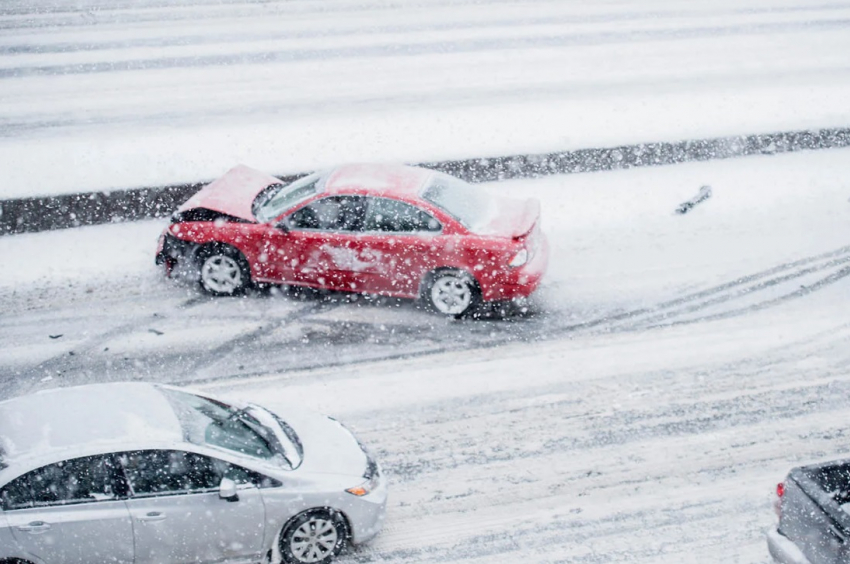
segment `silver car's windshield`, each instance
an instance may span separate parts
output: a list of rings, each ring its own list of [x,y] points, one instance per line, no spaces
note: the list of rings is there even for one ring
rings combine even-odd
[[[277,432],[272,427],[274,420],[261,415],[262,421],[253,415],[250,408],[238,409],[224,403],[185,392],[164,388],[159,388],[170,402],[181,425],[185,440],[194,444],[218,447],[261,459],[276,460],[291,468],[297,467],[300,463],[301,452],[300,443],[291,428]]]
[[[431,179],[421,193],[421,197],[441,208],[473,232],[478,232],[493,219],[493,202],[485,193],[464,181],[445,174],[437,173]]]
[[[318,193],[318,185],[321,178],[321,173],[314,173],[285,185],[281,184],[273,185],[261,193],[253,203],[253,212],[256,218],[261,222],[271,221],[296,204]]]

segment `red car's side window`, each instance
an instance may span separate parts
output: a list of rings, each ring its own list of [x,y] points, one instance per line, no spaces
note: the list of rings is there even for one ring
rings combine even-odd
[[[317,200],[290,215],[287,221],[288,228],[299,230],[339,231],[362,231],[365,212],[365,198],[361,196],[332,196]]]
[[[387,198],[369,197],[364,227],[364,231],[393,232],[439,232],[442,226],[435,218],[425,211],[407,203]]]

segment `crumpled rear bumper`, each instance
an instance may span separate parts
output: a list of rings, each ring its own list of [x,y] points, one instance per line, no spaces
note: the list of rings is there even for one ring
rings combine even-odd
[[[494,301],[509,300],[527,297],[537,289],[548,267],[549,257],[549,247],[547,238],[541,233],[537,250],[527,264],[515,269],[509,270],[502,276],[495,280],[482,281],[482,300],[487,301]]]

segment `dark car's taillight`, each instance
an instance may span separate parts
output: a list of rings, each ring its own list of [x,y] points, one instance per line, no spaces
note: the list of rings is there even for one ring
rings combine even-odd
[[[775,514],[776,512],[777,517],[781,519],[782,501],[783,495],[784,497],[786,487],[784,482],[779,482],[776,487],[776,498],[773,503]]]

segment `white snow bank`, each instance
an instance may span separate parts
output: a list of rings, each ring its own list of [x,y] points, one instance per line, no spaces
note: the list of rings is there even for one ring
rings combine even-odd
[[[91,291],[108,289],[109,285],[118,282],[135,286],[145,286],[154,280],[154,256],[159,235],[168,221],[162,220],[151,220],[133,223],[93,226],[65,230],[0,237],[0,254],[7,265],[11,265],[0,279],[0,292],[9,294],[17,290],[28,290],[42,288],[60,288],[64,286],[86,286]]]
[[[850,81],[845,54],[850,51],[846,6],[789,1],[779,5],[758,0],[687,3],[683,5],[629,1],[589,6],[576,2],[535,2],[532,9],[518,3],[351,5],[321,2],[292,20],[284,14],[290,3],[264,3],[262,7],[207,6],[119,12],[114,22],[107,5],[96,14],[97,25],[75,13],[58,13],[56,26],[27,28],[25,15],[17,18],[0,45],[49,49],[44,53],[0,51],[0,112],[0,199],[211,180],[239,161],[274,174],[308,171],[347,161],[419,161],[481,157],[850,125]],[[257,54],[257,60],[220,64],[211,58],[239,52]],[[137,71],[108,70],[124,60],[140,61]],[[75,74],[82,63],[107,65],[101,72]],[[27,75],[34,67],[68,66],[69,74],[59,70]],[[258,37],[246,31],[263,20]],[[181,66],[168,62],[183,57],[190,60]]]
[[[843,150],[733,160],[590,174],[558,176],[534,181],[514,181],[486,185],[494,192],[540,197],[544,229],[549,235],[552,251],[549,274],[543,290],[546,300],[564,304],[606,303],[611,304],[653,301],[691,289],[710,286],[786,262],[850,245],[850,150]],[[683,216],[673,213],[678,204],[693,197],[701,185],[711,185],[714,195]]]

